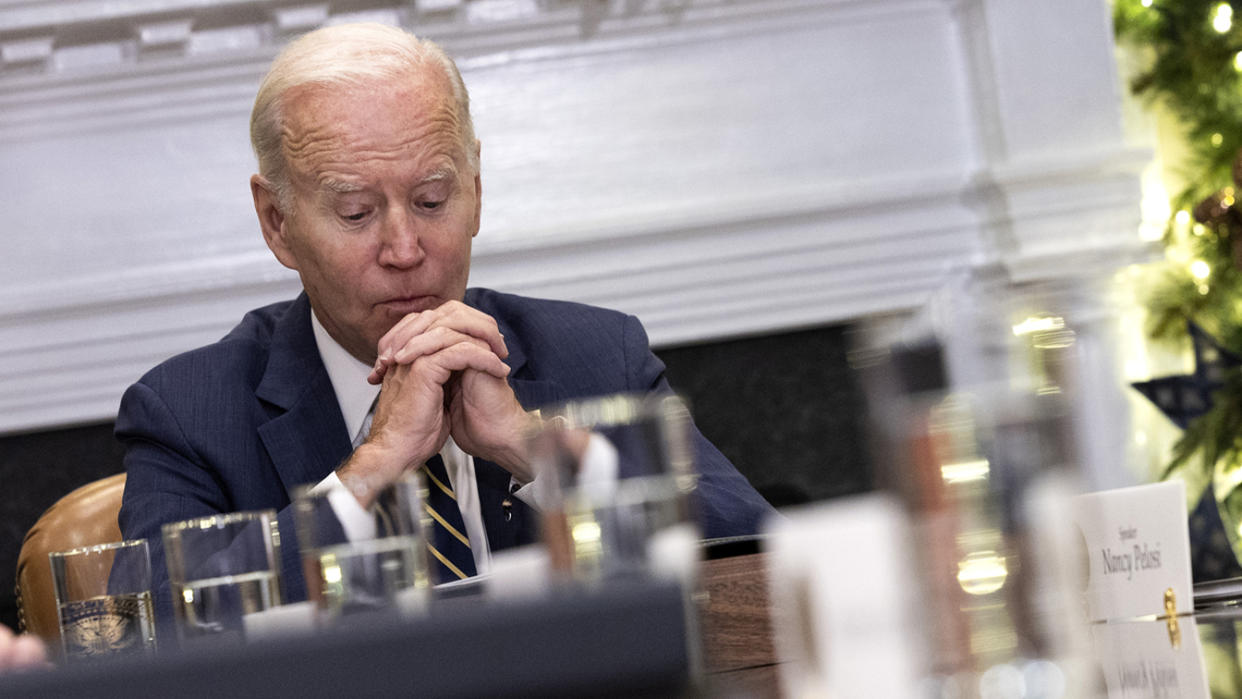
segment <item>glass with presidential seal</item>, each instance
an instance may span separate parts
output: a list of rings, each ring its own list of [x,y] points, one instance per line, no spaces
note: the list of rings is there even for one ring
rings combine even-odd
[[[263,510],[214,515],[164,525],[162,532],[174,610],[181,647],[186,650],[213,645],[244,642],[245,618],[280,605],[282,601],[280,566],[280,538],[275,510]]]
[[[426,607],[431,586],[428,577],[423,518],[424,484],[420,474],[411,473],[381,489],[371,507],[365,509],[345,487],[306,486],[295,490],[294,515],[308,596],[316,606],[320,623],[331,623],[346,615],[392,608],[404,613],[418,613]]]
[[[689,411],[684,401],[671,394],[635,395],[624,394],[568,403],[541,411],[541,427],[532,433],[529,443],[531,460],[540,479],[548,480],[555,506],[544,510],[544,533],[552,570],[578,582],[593,583],[656,574],[690,584],[698,565],[698,533],[688,514],[688,497],[695,487]]]
[[[156,640],[151,592],[150,562],[147,541],[131,540],[84,547],[49,554],[64,656],[70,662],[105,659],[125,655],[149,655],[155,651]]]

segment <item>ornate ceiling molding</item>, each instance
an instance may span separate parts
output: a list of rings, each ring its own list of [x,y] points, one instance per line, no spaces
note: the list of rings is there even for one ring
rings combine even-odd
[[[288,3],[271,0],[38,0],[7,7],[0,3],[0,142],[54,137],[60,134],[131,127],[136,123],[165,123],[195,117],[249,112],[254,88],[279,47],[292,36],[331,23],[365,19],[403,26],[444,45],[465,72],[502,62],[566,59],[587,53],[636,50],[672,43],[727,40],[731,36],[778,31],[817,22],[848,22],[896,13],[938,9],[941,3],[930,0],[638,0],[622,2],[591,0],[361,0],[354,2]]]

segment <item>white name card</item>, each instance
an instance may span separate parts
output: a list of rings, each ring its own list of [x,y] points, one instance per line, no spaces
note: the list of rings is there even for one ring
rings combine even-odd
[[[782,511],[783,517],[772,517],[765,526],[768,533],[770,599],[773,605],[773,639],[784,662],[779,665],[785,697],[911,697],[923,694],[920,683],[926,671],[926,654],[917,609],[918,577],[910,562],[909,524],[902,506],[887,496],[874,494]]]
[[[1087,566],[1086,596],[1088,617],[1095,622],[1165,614],[1165,590],[1173,589],[1178,614],[1193,610],[1188,527],[1184,483],[1177,481],[1159,483],[1088,494],[1076,497],[1074,511],[1075,521],[1083,537]]]
[[[1209,699],[1210,695],[1203,652],[1194,618],[1184,617],[1177,620],[1176,632],[1171,632],[1166,622],[1158,620],[1123,622],[1096,625],[1092,627],[1096,656],[1099,660],[1109,699]]]

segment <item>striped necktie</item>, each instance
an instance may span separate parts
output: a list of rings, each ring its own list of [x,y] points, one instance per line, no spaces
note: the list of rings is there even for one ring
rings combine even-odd
[[[476,575],[475,564],[464,522],[448,477],[445,464],[438,453],[428,461],[424,469],[426,474],[428,495],[425,507],[431,519],[431,530],[428,543],[433,580],[438,584],[466,578]]]

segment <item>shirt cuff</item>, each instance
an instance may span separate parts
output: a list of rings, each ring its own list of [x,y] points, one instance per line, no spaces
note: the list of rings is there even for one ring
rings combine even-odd
[[[585,490],[592,499],[597,501],[609,498],[614,494],[619,476],[619,454],[607,439],[596,433],[591,433],[581,462],[577,482],[579,488]],[[510,483],[510,493],[539,512],[559,509],[560,496],[553,484],[554,479],[544,474],[523,485],[513,477]]]

